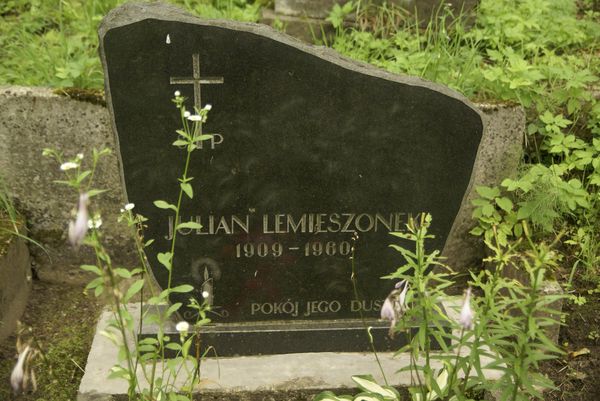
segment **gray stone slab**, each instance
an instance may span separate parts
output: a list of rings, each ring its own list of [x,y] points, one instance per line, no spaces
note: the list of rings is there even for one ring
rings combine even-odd
[[[352,393],[356,392],[351,376],[359,374],[372,374],[377,381],[384,383],[373,353],[299,353],[295,354],[222,358],[207,358],[202,363],[202,387],[197,394],[198,399],[262,400],[267,399],[310,399],[312,395],[322,390],[335,389]],[[106,378],[110,369],[115,363],[118,350],[115,345],[99,333],[107,328],[107,324],[111,314],[105,311],[99,321],[86,367],[78,393],[77,401],[106,401],[123,398],[128,388],[123,380],[110,380]],[[411,383],[410,372],[397,372],[401,368],[408,365],[409,357],[405,354],[395,355],[389,352],[378,355],[390,385],[404,387]],[[454,319],[458,318],[461,298],[448,298],[444,305],[450,318]],[[499,370],[486,370],[487,377],[493,380],[499,378]],[[134,318],[139,315],[138,305],[129,305],[130,310]],[[138,378],[143,381],[143,375],[138,371]],[[482,366],[490,360],[482,358]],[[134,320],[134,327],[139,326]]]

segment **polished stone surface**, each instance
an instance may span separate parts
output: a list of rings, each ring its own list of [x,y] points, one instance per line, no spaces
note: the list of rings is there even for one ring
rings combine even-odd
[[[156,261],[156,254],[169,249],[169,214],[151,205],[158,198],[175,204],[184,153],[171,145],[181,122],[170,100],[177,89],[188,99],[188,109],[196,102],[213,106],[203,132],[219,134],[196,154],[191,166],[195,197],[183,203],[183,219],[202,222],[203,230],[181,230],[176,247],[174,284],[193,283],[198,297],[205,291],[214,306],[213,320],[220,323],[346,319],[358,319],[360,310],[370,319],[378,316],[381,303],[395,283],[379,279],[403,264],[400,256],[387,245],[398,241],[387,233],[402,228],[408,217],[427,210],[435,216],[429,249],[442,249],[469,184],[483,129],[480,113],[462,96],[444,87],[415,78],[399,76],[342,57],[328,49],[307,46],[269,28],[253,24],[199,20],[174,7],[154,4],[129,4],[110,13],[100,28],[101,52],[106,74],[107,98],[118,136],[124,183],[129,201],[136,203],[136,210],[150,219],[145,236],[157,240],[147,252],[159,283],[166,283],[166,272]],[[355,266],[360,302],[355,300],[351,280],[351,246],[356,246]],[[200,93],[189,83],[178,83],[193,76],[195,54],[201,78]],[[360,234],[355,244],[352,239],[355,230]]]

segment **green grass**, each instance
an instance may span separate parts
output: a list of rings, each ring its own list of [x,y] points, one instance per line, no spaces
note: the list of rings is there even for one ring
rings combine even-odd
[[[111,9],[125,2],[121,0],[10,0],[0,2],[0,84],[13,84],[31,86],[103,88],[103,75],[97,52],[98,43],[97,34],[97,27],[103,16]],[[257,22],[260,3],[251,4],[243,0],[216,0],[212,1],[190,0],[172,0],[171,3],[177,4],[193,13],[208,18],[225,18]]]
[[[520,0],[481,0],[474,27],[466,28],[472,22],[460,16],[449,16],[450,10],[440,9],[426,29],[416,29],[414,20],[399,11],[385,6],[365,11],[371,22],[362,29],[339,29],[331,45],[343,54],[381,67],[394,72],[418,76],[447,85],[474,99],[513,101],[529,106],[533,100],[543,102],[546,93],[569,82],[579,88],[597,80],[600,63],[597,56],[600,27],[597,13],[583,13],[572,0]],[[404,20],[402,25],[391,25],[389,21]]]

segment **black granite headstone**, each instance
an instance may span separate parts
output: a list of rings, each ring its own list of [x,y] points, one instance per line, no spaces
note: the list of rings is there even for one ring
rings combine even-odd
[[[191,283],[197,299],[207,298],[213,306],[212,321],[223,326],[253,323],[250,327],[281,325],[271,333],[299,323],[303,329],[333,327],[332,332],[342,333],[344,329],[329,322],[342,319],[356,329],[360,311],[373,320],[394,283],[379,278],[395,270],[402,262],[398,253],[387,246],[394,241],[389,232],[403,229],[408,217],[427,210],[434,216],[430,248],[442,249],[467,189],[483,129],[481,116],[466,99],[444,87],[415,78],[401,77],[339,56],[332,50],[305,45],[262,25],[196,19],[173,6],[154,4],[129,4],[111,12],[100,27],[101,52],[105,70],[107,98],[117,134],[127,198],[136,205],[136,211],[149,218],[146,237],[157,239],[147,252],[158,282],[164,285],[168,272],[156,261],[157,253],[168,251],[173,227],[173,214],[156,208],[152,201],[160,199],[175,203],[185,154],[171,145],[182,122],[170,99],[176,90],[187,98],[187,107],[213,105],[203,132],[216,133],[195,155],[191,167],[195,196],[183,202],[182,220],[200,222],[203,229],[179,231],[174,262],[174,284]],[[355,260],[360,301],[354,299],[350,260],[353,233],[358,232]],[[192,310],[184,310],[184,317],[192,319]]]

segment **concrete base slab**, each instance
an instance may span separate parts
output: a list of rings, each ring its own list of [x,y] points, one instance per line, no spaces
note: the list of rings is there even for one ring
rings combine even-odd
[[[309,400],[317,393],[323,390],[343,390],[347,393],[356,393],[354,383],[351,378],[353,375],[370,374],[380,383],[385,383],[373,353],[300,353],[294,354],[235,357],[227,358],[208,358],[203,361],[201,367],[201,385],[198,391],[198,397],[203,399],[252,400],[285,399]],[[100,319],[87,363],[86,370],[78,392],[78,401],[93,401],[126,400],[127,384],[124,380],[107,380],[110,369],[117,361],[118,348],[108,339],[100,333],[108,328],[111,312],[105,312]],[[411,377],[409,372],[398,372],[399,369],[409,364],[409,356],[405,354],[381,353],[377,355],[390,385],[404,387],[411,385]],[[456,318],[460,304],[460,298],[453,298],[443,304],[451,318]],[[139,305],[130,305],[130,311],[133,316],[139,316]],[[174,386],[181,386],[187,379],[186,374],[181,374]],[[147,386],[142,369],[138,369],[138,376],[143,386]],[[498,378],[500,372],[490,370],[488,376],[491,380]],[[489,362],[482,360],[484,366]]]

